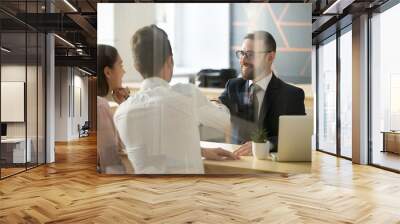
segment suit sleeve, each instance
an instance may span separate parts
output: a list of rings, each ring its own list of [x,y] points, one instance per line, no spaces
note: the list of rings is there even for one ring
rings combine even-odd
[[[293,95],[292,102],[290,107],[289,114],[294,115],[305,115],[305,107],[304,103],[305,95],[303,90],[301,89],[300,89],[294,94]]]
[[[225,86],[225,88],[221,95],[219,97],[219,101],[227,107],[229,108],[227,109],[231,109],[230,99],[229,94],[230,80],[228,80]]]

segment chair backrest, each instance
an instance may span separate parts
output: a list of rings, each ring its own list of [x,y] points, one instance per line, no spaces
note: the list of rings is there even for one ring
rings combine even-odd
[[[237,73],[235,69],[202,69],[197,75],[200,82],[199,86],[202,87],[224,88],[227,81],[230,79],[237,77]]]
[[[89,121],[85,121],[84,126],[83,124],[82,128],[90,128],[90,122]]]

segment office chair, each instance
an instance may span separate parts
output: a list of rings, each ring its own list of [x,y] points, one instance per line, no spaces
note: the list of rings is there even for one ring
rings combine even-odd
[[[79,136],[79,138],[82,137],[87,137],[89,134],[90,125],[89,121],[85,121],[84,126],[83,124],[81,128],[79,124],[78,126]]]
[[[230,79],[237,77],[237,73],[235,69],[204,69],[200,71],[197,75],[198,79],[200,82],[199,87],[205,87],[220,88],[224,88],[227,81]]]

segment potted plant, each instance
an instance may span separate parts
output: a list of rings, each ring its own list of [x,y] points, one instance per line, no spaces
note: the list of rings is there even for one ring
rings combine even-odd
[[[269,143],[267,140],[267,133],[265,129],[257,129],[256,131],[252,133],[251,137],[252,143],[252,150],[253,156],[254,156],[258,159],[267,159],[269,155]]]

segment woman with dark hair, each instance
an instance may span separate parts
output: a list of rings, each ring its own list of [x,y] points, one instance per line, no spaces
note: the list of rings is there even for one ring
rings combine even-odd
[[[122,60],[114,47],[106,45],[98,45],[97,52],[97,118],[97,136],[98,168],[101,173],[116,174],[133,173],[132,165],[128,159],[125,151],[125,147],[121,140],[113,120],[113,115],[109,103],[110,95],[119,104],[126,100],[129,96],[129,90],[122,88],[122,78],[125,73]]]

